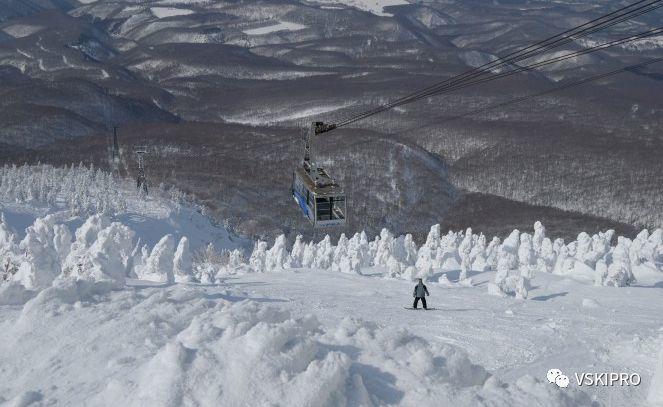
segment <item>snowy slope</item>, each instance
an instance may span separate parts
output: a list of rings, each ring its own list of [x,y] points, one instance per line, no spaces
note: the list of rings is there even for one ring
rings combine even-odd
[[[363,233],[332,243],[328,236],[318,242],[304,242],[300,237],[290,246],[283,235],[270,244],[257,241],[249,258],[240,249],[242,241],[208,222],[201,214],[162,192],[147,198],[105,173],[83,168],[37,167],[4,168],[0,182],[3,218],[0,231],[0,403],[11,405],[241,406],[248,405],[305,406],[543,406],[656,405],[663,376],[657,358],[662,345],[663,230],[641,232],[635,239],[614,238],[613,233],[580,234],[575,242],[552,241],[538,222],[532,235],[515,231],[503,240],[474,234],[471,230],[443,234],[435,224],[421,248],[408,236],[395,237],[386,230],[371,240]],[[573,372],[636,372],[643,378],[640,387],[578,387],[573,381]],[[420,276],[428,282],[430,311],[409,311],[413,278]],[[546,382],[546,371],[559,368],[572,378],[568,389]],[[192,256],[193,241],[205,249]]]
[[[224,228],[212,224],[195,205],[187,202],[185,197],[177,190],[164,191],[154,188],[149,195],[143,196],[137,191],[133,180],[115,180],[107,173],[85,167],[56,168],[48,165],[9,167],[0,168],[0,211],[4,214],[6,223],[16,234],[19,239],[24,238],[26,228],[34,223],[37,218],[50,215],[67,225],[72,233],[92,214],[105,213],[110,220],[119,222],[134,230],[144,244],[153,245],[166,234],[172,234],[178,239],[185,236],[189,239],[192,249],[197,249],[211,242],[220,249],[232,249],[244,246],[248,243],[234,236]]]
[[[178,285],[163,287],[137,286],[113,292],[101,283],[91,284],[69,280],[42,292],[23,306],[3,307],[0,335],[0,361],[5,379],[0,384],[1,396],[15,403],[27,400],[40,401],[44,404],[77,405],[177,406],[181,405],[230,406],[257,405],[300,406],[440,405],[539,405],[558,406],[589,405],[589,398],[575,391],[562,391],[528,376],[506,385],[472,362],[454,345],[429,342],[397,325],[388,328],[347,318],[334,327],[322,326],[314,316],[295,317],[282,308],[281,299],[258,297],[243,301],[247,295],[231,288]],[[414,315],[401,310],[404,317]]]
[[[244,33],[248,35],[262,35],[282,31],[295,31],[307,28],[305,25],[289,22],[278,22],[278,23],[266,26],[250,29],[243,30]]]

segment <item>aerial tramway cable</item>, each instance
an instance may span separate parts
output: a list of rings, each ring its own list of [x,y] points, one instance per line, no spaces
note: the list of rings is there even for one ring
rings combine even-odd
[[[395,105],[394,107],[432,96],[469,87],[499,79],[513,75],[517,73],[534,69],[571,59],[580,56],[642,39],[663,33],[663,27],[659,27],[638,34],[601,44],[578,51],[565,54],[533,63],[529,65],[521,66],[517,66],[512,70],[505,72],[467,82],[461,82],[436,91],[421,96],[416,99],[408,101]]]
[[[636,69],[645,67],[656,63],[663,62],[663,58],[656,58],[637,64],[631,65],[615,70],[593,76],[540,92],[520,97],[503,102],[486,106],[482,108],[477,109],[458,115],[446,118],[439,121],[442,123],[451,121],[501,108],[507,106],[524,102],[530,100],[553,93],[572,88],[600,80]]]
[[[345,195],[342,188],[317,162],[311,146],[311,136],[327,132],[402,105],[443,93],[491,81],[524,71],[559,62],[589,53],[663,33],[663,27],[646,31],[641,33],[562,55],[530,63],[518,63],[546,53],[550,50],[578,39],[657,9],[663,6],[663,0],[641,0],[630,5],[502,57],[444,81],[437,83],[388,103],[350,117],[333,124],[315,122],[305,139],[305,153],[302,166],[293,172],[292,195],[306,217],[316,226],[339,226],[345,224],[346,218]],[[561,87],[564,89],[614,74],[613,72]],[[513,69],[494,74],[494,70],[507,66]],[[521,101],[534,96],[517,99]]]
[[[338,127],[342,127],[384,111],[434,95],[444,91],[448,88],[490,73],[495,69],[534,57],[555,48],[596,32],[657,9],[663,6],[663,0],[642,0],[635,3],[549,38],[524,48],[444,81],[437,83],[406,96],[394,100],[388,103],[330,125],[328,131]],[[593,46],[592,51],[597,49]]]

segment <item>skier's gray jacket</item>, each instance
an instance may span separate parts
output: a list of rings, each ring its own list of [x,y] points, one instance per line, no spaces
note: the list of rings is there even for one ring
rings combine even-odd
[[[427,288],[423,283],[420,283],[415,286],[413,294],[414,297],[422,298],[426,295],[429,295]]]

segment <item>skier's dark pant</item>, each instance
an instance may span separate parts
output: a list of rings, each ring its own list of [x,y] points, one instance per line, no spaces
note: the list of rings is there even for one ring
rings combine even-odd
[[[414,301],[413,308],[417,309],[418,303],[420,299],[422,303],[424,309],[427,309],[427,306],[425,297],[416,297]]]

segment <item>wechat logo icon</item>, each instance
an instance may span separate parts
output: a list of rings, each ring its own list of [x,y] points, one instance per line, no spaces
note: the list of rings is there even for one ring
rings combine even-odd
[[[564,388],[568,387],[570,381],[568,377],[562,373],[561,369],[550,369],[547,373],[547,378],[550,383],[555,384],[560,388]]]

